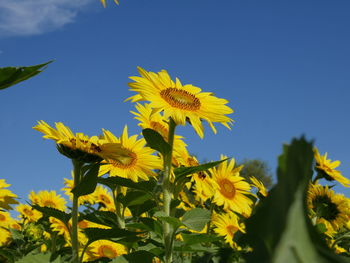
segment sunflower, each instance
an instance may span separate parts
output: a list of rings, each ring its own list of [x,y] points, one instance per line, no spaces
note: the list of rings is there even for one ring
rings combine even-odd
[[[0,227],[8,227],[10,223],[13,219],[12,219],[10,214],[9,212],[1,211],[0,212]]]
[[[318,221],[321,219],[325,220],[330,223],[334,230],[339,230],[342,226],[346,225],[350,217],[350,209],[349,200],[341,194],[336,194],[326,186],[310,184],[307,197],[307,202],[310,214],[310,216]]]
[[[118,138],[109,131],[103,129],[103,136],[101,140],[103,140],[107,143],[116,143],[121,145],[121,148],[118,154],[118,158],[102,161],[107,164],[101,165],[99,173],[100,176],[109,173],[110,176],[117,176],[130,179],[137,182],[139,177],[140,178],[147,181],[149,176],[155,177],[156,173],[152,170],[162,168],[162,164],[160,158],[154,155],[153,156],[154,150],[146,146],[146,141],[142,138],[137,141],[137,135],[128,136],[128,129],[126,125],[120,138]]]
[[[46,191],[39,191],[38,194],[32,193],[29,197],[33,204],[36,204],[43,207],[47,207],[54,208],[63,211],[66,209],[65,203],[66,205],[66,199],[62,198],[60,194],[56,194],[56,191],[50,191],[44,190]]]
[[[103,258],[107,258],[112,259],[127,253],[126,247],[122,245],[108,240],[100,240],[93,242],[90,246],[91,250],[89,251],[92,252],[93,256],[94,259]]]
[[[326,155],[321,156],[317,148],[315,146],[314,151],[314,156],[316,161],[316,165],[315,167],[317,172],[328,181],[333,181],[333,180],[337,181],[341,184],[346,187],[350,187],[350,180],[342,176],[341,172],[335,169],[336,168],[340,165],[340,161],[337,160],[332,162],[330,159],[327,159],[327,153],[324,154]]]
[[[71,179],[64,178],[64,183],[65,187],[64,187],[60,190],[64,191],[65,195],[67,195],[72,202],[73,199],[73,195],[71,191],[74,187],[74,181],[75,180]],[[95,199],[93,194],[89,194],[87,195],[79,196],[78,203],[79,206],[83,204],[91,204],[91,205],[95,204]],[[72,170],[71,175],[72,173],[72,177],[74,177],[74,173]]]
[[[174,120],[176,124],[185,125],[187,120],[189,121],[198,135],[202,138],[204,137],[204,129],[202,124],[202,120],[207,121],[215,134],[216,130],[212,122],[218,122],[230,129],[233,120],[225,115],[230,114],[234,111],[226,105],[228,101],[214,96],[209,92],[201,92],[201,89],[189,84],[183,86],[177,77],[175,82],[171,79],[167,71],[163,70],[157,73],[152,72],[148,72],[138,66],[141,77],[130,77],[134,82],[128,84],[132,91],[138,92],[137,94],[127,99],[133,102],[143,100],[150,101],[150,107],[156,112],[163,111],[165,120],[170,117]]]
[[[106,210],[111,211],[115,211],[115,206],[113,198],[111,193],[105,187],[98,185],[95,190],[93,194],[92,194],[94,198],[95,202],[101,204]]]
[[[106,158],[113,159],[117,157],[116,154],[120,148],[120,144],[110,143],[104,143],[96,136],[89,137],[81,133],[77,133],[74,135],[72,131],[66,126],[60,122],[56,123],[56,130],[43,121],[39,121],[37,125],[32,128],[43,133],[45,138],[54,140],[58,145],[58,150],[64,155],[70,158],[74,159],[78,159],[87,162],[92,162],[99,161]]]
[[[0,208],[2,208],[8,210],[12,209],[10,205],[13,204],[18,204],[18,202],[14,199],[17,198],[17,195],[13,194],[10,190],[6,189],[3,189],[9,187],[10,185],[5,182],[5,179],[0,179]]]
[[[58,232],[58,234],[64,236],[65,240],[70,240],[71,223],[68,223],[68,227],[61,221],[53,217],[49,217],[50,227],[54,232]]]
[[[149,128],[154,130],[161,134],[164,140],[168,142],[168,132],[169,132],[167,120],[158,112],[153,112],[153,110],[150,106],[150,104],[146,104],[142,105],[137,103],[136,107],[137,112],[131,111],[135,116],[135,118],[141,122],[138,125],[143,129]],[[182,152],[186,151],[186,143],[183,142],[183,137],[175,134],[174,136],[173,149],[173,162],[175,166],[180,166],[176,161],[181,155]]]
[[[0,247],[7,245],[11,240],[12,237],[10,232],[8,230],[1,227],[0,228]]]
[[[213,202],[222,207],[227,211],[234,211],[241,214],[245,216],[249,215],[251,212],[251,207],[253,203],[252,199],[249,197],[251,188],[248,182],[246,182],[244,178],[239,175],[239,173],[243,166],[235,167],[234,169],[235,161],[233,158],[229,161],[223,162],[216,167],[209,169],[209,171],[218,186],[216,190],[213,198]],[[221,160],[226,159],[226,156],[221,156]]]
[[[243,224],[239,224],[238,219],[238,218],[235,214],[231,212],[232,213],[220,214],[214,214],[213,217],[212,222],[214,226],[214,232],[215,232],[220,236],[224,236],[225,240],[231,247],[236,248],[238,247],[236,243],[233,240],[235,233],[238,231],[245,233],[244,226]]]
[[[250,179],[251,183],[258,191],[258,193],[260,193],[263,197],[267,197],[268,194],[266,189],[263,183],[259,180],[253,176],[252,176],[248,179]]]
[[[42,217],[42,213],[34,209],[30,206],[26,204],[21,204],[16,207],[16,212],[17,210],[20,214],[19,217],[21,217],[29,221],[30,222],[35,222],[41,218]]]

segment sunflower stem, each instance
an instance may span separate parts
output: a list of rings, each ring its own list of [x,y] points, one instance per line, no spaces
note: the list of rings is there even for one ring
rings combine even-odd
[[[79,253],[78,232],[78,200],[79,196],[73,193],[73,197],[72,216],[72,238],[71,236],[72,242],[72,251],[73,257],[72,262],[75,263],[79,263]],[[75,187],[80,183],[81,175],[81,169],[84,163],[81,162],[76,160],[72,159],[74,170],[74,187]]]
[[[124,217],[123,208],[120,202],[118,202],[117,198],[117,194],[120,193],[121,193],[121,186],[118,185],[116,189],[112,189],[113,196],[116,212],[117,217],[117,221],[119,228],[124,229],[125,227],[125,222]]]
[[[169,123],[168,139],[168,143],[171,149],[169,153],[164,156],[164,174],[162,187],[163,189],[163,210],[166,216],[170,216],[170,208],[172,197],[172,185],[170,180],[172,165],[172,158],[173,146],[176,124],[171,117]],[[165,249],[165,263],[172,263],[173,238],[172,229],[170,224],[166,222],[163,222],[163,234]]]

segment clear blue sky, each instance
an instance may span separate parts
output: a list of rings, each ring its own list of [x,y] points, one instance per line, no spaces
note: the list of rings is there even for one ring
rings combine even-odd
[[[185,137],[191,152],[197,155],[200,160],[218,160],[221,153],[234,157],[238,160],[245,158],[259,158],[268,162],[274,172],[277,157],[281,152],[283,143],[290,141],[292,137],[304,134],[310,139],[314,139],[322,154],[328,150],[330,158],[342,161],[340,169],[346,177],[350,177],[350,125],[349,121],[350,105],[350,1],[298,1],[224,0],[220,1],[198,0],[121,0],[118,7],[110,0],[106,9],[96,0],[69,1],[65,0],[14,0],[0,2],[0,66],[35,65],[52,59],[56,60],[44,72],[34,78],[6,90],[0,91],[0,129],[1,133],[0,176],[12,184],[11,189],[25,200],[30,190],[61,189],[64,177],[70,177],[71,162],[58,153],[52,141],[42,139],[42,134],[32,129],[38,120],[44,120],[50,124],[61,121],[75,132],[83,132],[91,136],[100,134],[102,128],[109,129],[119,137],[125,124],[129,125],[130,133],[140,133],[136,120],[132,119],[133,103],[123,103],[124,99],[132,95],[127,86],[129,76],[137,75],[136,67],[141,66],[150,71],[168,70],[172,77],[179,77],[183,83],[191,83],[230,101],[229,106],[236,110],[232,117],[236,122],[231,132],[220,125],[216,136],[206,125],[205,137],[202,141],[190,127],[180,127],[177,132]],[[350,190],[338,186],[337,191],[350,195]]]

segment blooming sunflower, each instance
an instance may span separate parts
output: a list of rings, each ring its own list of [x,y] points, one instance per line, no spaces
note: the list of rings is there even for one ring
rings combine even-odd
[[[120,145],[115,143],[104,143],[96,136],[89,137],[81,133],[77,133],[74,135],[72,131],[66,126],[60,122],[56,123],[56,130],[43,121],[39,121],[37,125],[32,128],[43,133],[45,138],[54,140],[59,146],[58,148],[60,152],[70,158],[75,159],[81,159],[86,162],[91,162],[98,161],[99,158],[106,159],[106,158],[113,159],[119,155],[116,156],[116,152],[120,149]]]
[[[12,237],[10,232],[7,230],[1,227],[0,228],[0,247],[7,245],[11,240]]]
[[[67,224],[69,225],[69,228],[61,221],[53,217],[50,217],[49,219],[50,225],[50,229],[51,227],[52,231],[58,232],[58,234],[64,236],[65,240],[70,240],[70,233],[71,223]]]
[[[183,86],[177,77],[175,82],[171,79],[167,71],[163,70],[157,73],[144,71],[141,67],[137,67],[141,77],[136,76],[130,77],[134,82],[128,84],[132,91],[138,92],[137,94],[127,99],[133,102],[138,101],[145,100],[150,102],[150,106],[154,112],[158,112],[163,111],[165,120],[170,117],[174,120],[176,124],[185,125],[186,121],[189,121],[198,135],[202,138],[204,137],[204,129],[202,123],[202,119],[208,122],[214,133],[216,133],[216,129],[212,122],[218,122],[230,129],[233,120],[225,115],[233,113],[232,109],[225,105],[228,101],[214,96],[209,92],[204,92],[199,88],[189,84]]]
[[[240,232],[245,233],[244,226],[243,224],[239,224],[238,219],[238,218],[235,214],[231,212],[232,213],[220,214],[215,214],[214,213],[212,222],[214,226],[214,232],[215,232],[219,235],[224,237],[226,242],[233,248],[238,248],[237,244],[233,241],[234,236],[237,231],[242,231]]]
[[[234,168],[235,162],[233,158],[229,161],[223,162],[216,167],[209,169],[209,171],[218,186],[216,190],[213,198],[213,202],[220,206],[222,205],[226,211],[234,211],[241,214],[245,216],[251,214],[251,208],[253,201],[247,196],[251,195],[250,190],[251,188],[248,182],[246,182],[244,178],[239,175],[239,173],[243,166],[241,166]],[[222,155],[221,160],[228,158]]]
[[[8,210],[12,209],[10,205],[13,204],[18,204],[18,202],[14,199],[17,198],[17,195],[13,194],[10,190],[6,189],[3,189],[10,186],[10,184],[7,184],[4,179],[0,179],[0,208],[2,208]]]
[[[307,197],[307,202],[311,218],[322,219],[328,221],[335,230],[339,230],[342,226],[346,225],[350,217],[350,208],[349,201],[341,194],[336,194],[326,186],[310,184]]]
[[[167,120],[158,112],[154,112],[150,105],[146,103],[147,104],[142,105],[137,103],[136,107],[137,112],[131,111],[135,116],[135,118],[141,122],[138,125],[143,129],[149,128],[154,130],[161,134],[165,141],[168,141],[168,134],[169,132]],[[186,144],[183,140],[183,137],[175,134],[174,136],[173,149],[173,162],[176,166],[180,165],[176,163],[176,157],[180,156],[182,152],[186,151]]]
[[[9,212],[1,211],[0,212],[0,227],[8,227],[10,223],[14,219],[12,219],[10,214]]]
[[[341,172],[335,169],[336,168],[340,165],[340,161],[337,160],[332,162],[330,159],[327,159],[327,153],[324,154],[326,155],[321,156],[317,148],[315,146],[314,151],[314,156],[316,161],[316,165],[315,167],[317,172],[319,172],[326,180],[333,181],[333,180],[337,181],[341,184],[346,187],[350,187],[350,180],[342,176]]]
[[[137,141],[137,134],[130,137],[128,135],[128,130],[126,125],[120,138],[118,138],[109,131],[103,129],[103,135],[102,139],[108,143],[116,143],[121,145],[121,148],[118,154],[118,158],[103,161],[104,165],[101,165],[99,172],[99,175],[103,175],[107,173],[111,176],[117,176],[130,179],[137,182],[139,178],[147,180],[149,176],[156,176],[156,174],[153,170],[162,168],[162,164],[160,158],[154,155],[153,156],[154,150],[150,148],[145,146],[147,142],[142,138]]]
[[[268,194],[266,189],[263,183],[259,180],[253,176],[252,176],[248,179],[250,179],[251,183],[258,191],[258,193],[260,193],[263,197],[267,197],[267,193]]]
[[[56,194],[56,191],[50,191],[44,190],[46,191],[39,191],[38,194],[32,193],[29,197],[33,204],[38,204],[36,205],[54,208],[63,211],[66,209],[65,203],[66,205],[66,199],[62,198],[60,194]]]
[[[20,204],[16,207],[16,211],[17,211],[21,214],[17,217],[21,217],[29,221],[30,222],[35,222],[41,218],[42,217],[42,213],[34,209],[30,206],[26,204]]]
[[[92,195],[93,195],[96,203],[100,203],[106,210],[110,211],[114,211],[115,209],[114,201],[111,193],[105,187],[98,185]]]
[[[116,258],[116,257],[127,253],[126,247],[122,245],[108,240],[100,240],[93,242],[90,246],[91,250],[89,251],[92,252],[94,259],[103,258],[107,258],[111,259]]]

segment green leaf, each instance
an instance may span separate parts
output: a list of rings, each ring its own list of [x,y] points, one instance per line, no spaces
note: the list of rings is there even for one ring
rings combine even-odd
[[[100,239],[118,239],[127,237],[136,236],[142,234],[142,232],[134,232],[123,229],[116,229],[118,228],[111,229],[91,228],[86,228],[85,227],[84,232],[88,238],[90,243]]]
[[[154,216],[164,222],[166,222],[173,226],[174,228],[175,230],[184,224],[177,218],[169,216],[166,216],[164,212],[163,211],[159,211],[155,213]]]
[[[49,253],[45,254],[41,253],[31,253],[25,256],[21,259],[16,261],[16,263],[46,263],[50,262],[50,255]],[[51,262],[52,263],[60,263],[61,261],[58,257],[57,259]]]
[[[211,217],[210,211],[205,209],[199,208],[195,208],[188,211],[184,214],[182,219],[182,223],[190,229],[197,231],[201,231],[208,222],[210,221]]]
[[[105,178],[99,177],[97,180],[98,183],[105,185],[112,189],[116,189],[118,185],[119,186],[122,186],[142,191],[148,192],[152,192],[157,183],[154,179],[150,178],[149,181],[143,181],[135,182],[129,179],[124,178],[116,176],[117,177],[109,177]]]
[[[43,207],[36,205],[32,205],[33,208],[43,213],[44,215],[53,217],[57,219],[58,219],[63,222],[67,225],[69,220],[71,217],[71,215],[64,212],[60,210],[53,208],[47,207]]]
[[[159,152],[164,156],[171,152],[171,146],[164,140],[163,136],[153,129],[148,128],[142,130],[143,137],[144,137],[149,147]]]
[[[118,195],[118,201],[122,203],[123,205],[127,207],[131,206],[140,205],[152,198],[152,196],[151,194],[140,191],[128,191],[125,196],[122,194]]]
[[[151,200],[146,200],[146,201],[139,205],[128,206],[131,212],[134,217],[138,217],[142,214],[156,207],[157,207],[157,203],[155,201]]]
[[[117,217],[115,213],[110,211],[104,211],[94,210],[90,213],[81,213],[79,217],[79,221],[84,219],[95,223],[103,225],[112,227],[116,227],[117,225]]]
[[[216,235],[202,234],[193,234],[195,233],[188,234],[182,233],[181,235],[184,241],[184,244],[189,246],[195,244],[201,243],[205,243],[217,241],[222,239],[222,237],[214,236]]]
[[[129,254],[120,256],[113,260],[111,263],[141,263],[139,262],[146,263],[152,263],[152,261],[155,256],[153,253],[146,251],[142,250],[138,250],[140,251],[133,252]]]
[[[49,61],[49,62],[33,66],[23,67],[8,67],[0,68],[0,90],[3,89],[7,88],[20,82],[30,78],[38,74],[44,70],[48,64],[52,62],[53,61]]]
[[[178,180],[181,178],[191,174],[196,173],[203,171],[205,171],[227,160],[228,159],[225,159],[223,160],[212,162],[207,163],[196,166],[188,167],[179,167],[173,170],[176,177],[176,180]]]
[[[97,184],[97,180],[99,171],[100,163],[92,163],[94,164],[85,165],[87,166],[87,170],[82,176],[80,183],[71,190],[72,193],[77,196],[81,196],[90,194],[94,192]]]
[[[315,228],[311,223],[307,213],[306,198],[308,185],[313,173],[312,169],[313,159],[312,143],[308,142],[303,138],[299,139],[294,139],[289,146],[284,146],[283,154],[279,157],[278,178],[278,183],[269,193],[268,197],[261,201],[255,214],[247,220],[246,225],[247,234],[243,236],[245,241],[249,243],[254,252],[246,254],[247,258],[247,262],[269,262],[273,263],[286,262],[290,263],[311,262],[324,263],[329,262],[338,263],[349,262],[349,260],[337,255],[329,249]]]

